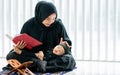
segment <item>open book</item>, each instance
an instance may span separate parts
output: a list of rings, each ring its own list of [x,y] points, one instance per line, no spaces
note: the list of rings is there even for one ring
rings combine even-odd
[[[17,41],[22,41],[22,40],[27,44],[25,48],[29,49],[30,50],[34,47],[41,45],[42,45],[42,42],[39,41],[25,33],[21,34],[20,34],[16,36],[13,38],[12,37],[12,41],[16,44],[19,42]],[[10,38],[10,37],[9,36],[9,38]]]

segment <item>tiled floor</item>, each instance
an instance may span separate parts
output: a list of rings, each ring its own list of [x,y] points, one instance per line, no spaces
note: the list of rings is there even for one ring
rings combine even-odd
[[[77,69],[74,70],[70,72],[64,74],[65,75],[120,75],[120,70],[119,72],[120,67],[120,63],[118,62],[103,62],[89,61],[77,61]],[[0,60],[0,66],[1,68],[7,64],[6,60],[2,58]],[[54,75],[64,75],[62,74],[57,74],[59,73],[55,74],[51,74]]]

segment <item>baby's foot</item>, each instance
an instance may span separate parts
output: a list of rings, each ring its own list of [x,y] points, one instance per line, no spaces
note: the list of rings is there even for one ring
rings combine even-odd
[[[36,55],[42,62],[44,55],[42,51],[38,51],[40,52],[36,53]]]

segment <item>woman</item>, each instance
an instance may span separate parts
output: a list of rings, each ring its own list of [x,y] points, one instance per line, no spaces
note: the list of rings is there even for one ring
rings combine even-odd
[[[31,61],[35,62],[28,68],[33,71],[44,72],[54,72],[64,70],[72,70],[75,66],[75,61],[71,54],[71,44],[72,46],[71,40],[70,40],[68,35],[62,22],[60,19],[57,19],[57,12],[56,8],[52,3],[44,1],[39,1],[41,2],[38,2],[35,8],[35,17],[34,17],[30,19],[26,22],[24,24],[22,28],[20,33],[26,33],[36,39],[42,42],[44,44],[42,45],[41,45],[32,49],[33,50],[28,50],[25,48],[26,44],[24,41],[20,41],[12,47],[14,47],[14,49],[6,56],[7,60],[15,58],[16,59],[22,63],[27,61]],[[65,49],[65,51],[61,51],[61,52],[65,52],[60,55],[56,55],[54,51],[53,53],[53,48],[59,44],[63,44],[68,46],[66,47],[69,47],[69,49]]]

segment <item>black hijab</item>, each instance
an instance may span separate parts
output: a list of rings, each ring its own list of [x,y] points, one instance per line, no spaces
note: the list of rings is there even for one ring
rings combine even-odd
[[[38,2],[35,8],[35,20],[36,18],[37,22],[42,23],[43,19],[44,20],[53,13],[56,13],[57,16],[57,13],[56,7],[52,4],[54,3],[43,1],[39,1],[41,2]],[[57,17],[56,15],[56,19]]]

